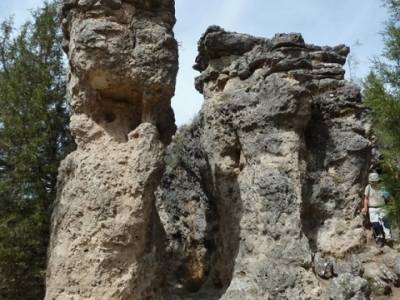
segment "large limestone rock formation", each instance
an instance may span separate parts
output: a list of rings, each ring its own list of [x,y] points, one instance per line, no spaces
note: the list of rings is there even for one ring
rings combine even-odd
[[[173,0],[63,0],[61,9],[66,51],[71,62],[68,89],[72,113],[70,126],[78,147],[60,166],[58,197],[54,207],[47,279],[46,300],[190,300],[369,299],[376,296],[388,297],[400,283],[400,258],[392,248],[377,249],[371,241],[361,216],[355,213],[371,162],[371,149],[358,87],[344,80],[343,65],[349,52],[347,46],[325,47],[306,44],[300,34],[278,34],[270,40],[227,31],[215,26],[210,27],[200,39],[195,69],[201,72],[194,85],[205,97],[203,108],[192,124],[185,126],[176,134],[164,156],[165,148],[175,131],[173,112],[170,107],[177,69],[177,45],[172,32],[175,21]]]
[[[343,66],[350,49],[346,46],[324,47],[306,44],[300,34],[277,34],[271,39],[258,38],[243,34],[227,32],[217,26],[208,29],[199,42],[199,53],[194,68],[202,73],[196,80],[196,88],[205,96],[204,104],[199,115],[192,124],[181,128],[168,149],[166,159],[167,165],[157,197],[157,206],[167,234],[168,282],[170,299],[356,299],[369,299],[371,294],[388,294],[400,278],[394,272],[396,252],[387,247],[379,252],[371,242],[361,216],[356,213],[370,164],[371,143],[368,139],[359,88],[352,83],[345,81]],[[372,272],[374,263],[378,261],[379,272]],[[383,287],[378,293],[373,284]]]
[[[65,45],[70,64],[68,90],[72,110],[71,129],[78,147],[61,164],[59,177],[58,196],[53,213],[51,242],[47,276],[46,300],[87,299],[95,300],[128,299],[158,299],[163,278],[159,262],[162,249],[163,233],[154,204],[154,192],[162,175],[164,144],[168,142],[175,130],[173,113],[170,107],[170,100],[173,95],[177,68],[177,44],[171,31],[175,21],[173,0],[63,0],[61,10],[65,40]]]

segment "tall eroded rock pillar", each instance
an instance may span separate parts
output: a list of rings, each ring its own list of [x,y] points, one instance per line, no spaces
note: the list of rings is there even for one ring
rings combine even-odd
[[[174,91],[177,68],[177,46],[172,30],[175,21],[173,0],[64,0],[61,9],[66,50],[70,64],[68,91],[72,113],[71,120],[71,129],[77,144],[77,150],[69,155],[60,166],[58,196],[53,213],[51,241],[49,252],[46,299],[156,299],[163,278],[157,267],[163,234],[154,203],[154,191],[158,185],[163,168],[163,151],[175,130],[174,117],[169,103]]]
[[[168,251],[173,259],[169,265],[177,271],[168,277],[171,299],[210,300],[369,299],[369,281],[382,275],[371,275],[378,267],[365,255],[369,250],[361,215],[355,215],[355,208],[360,202],[359,192],[363,190],[369,166],[370,148],[359,87],[345,80],[343,67],[350,49],[344,45],[330,47],[307,44],[299,33],[277,34],[270,39],[226,31],[216,25],[208,28],[198,43],[199,54],[194,68],[202,73],[196,78],[196,88],[205,96],[202,109],[192,124],[180,129],[167,151],[167,170],[164,174],[157,203],[168,241]],[[363,278],[363,265],[364,261],[367,274]]]

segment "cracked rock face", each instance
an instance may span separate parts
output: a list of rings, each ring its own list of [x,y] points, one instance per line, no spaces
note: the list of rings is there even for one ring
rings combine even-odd
[[[201,111],[192,124],[181,127],[167,151],[167,168],[157,195],[157,206],[167,234],[167,251],[171,273],[168,278],[171,299],[340,299],[368,299],[371,291],[367,278],[363,278],[364,266],[359,256],[368,251],[367,231],[362,225],[362,217],[355,214],[366,179],[370,163],[371,144],[367,137],[365,120],[359,87],[344,80],[344,64],[350,49],[343,45],[332,47],[321,47],[305,43],[300,34],[277,34],[271,39],[259,38],[243,34],[228,32],[216,26],[211,26],[199,41],[199,53],[194,68],[202,73],[196,78],[195,85],[205,98]]]
[[[211,26],[199,40],[199,53],[194,68],[200,72],[194,83],[205,99],[202,109],[191,125],[183,126],[172,139],[176,128],[170,102],[173,95],[177,68],[177,46],[172,30],[175,21],[173,0],[63,0],[61,10],[65,38],[64,45],[70,64],[68,90],[72,112],[71,129],[79,148],[61,163],[58,184],[58,196],[54,208],[47,278],[46,300],[192,300],[369,299],[371,295],[389,295],[393,288],[400,285],[399,255],[388,247],[378,249],[371,245],[362,218],[355,213],[366,180],[371,158],[371,144],[368,138],[359,87],[344,80],[343,65],[349,52],[347,46],[321,47],[305,43],[300,33],[278,34],[269,39],[228,32],[217,26]]]
[[[85,299],[157,299],[160,295],[164,275],[161,271],[164,233],[155,206],[154,192],[158,186],[164,166],[163,157],[164,149],[175,130],[174,117],[169,103],[174,91],[177,68],[177,44],[171,31],[175,21],[173,0],[78,0],[63,0],[61,10],[65,38],[64,45],[70,64],[68,91],[72,110],[71,127],[78,148],[64,160],[60,168],[58,183],[58,194],[52,220],[52,231],[47,274],[46,300]]]

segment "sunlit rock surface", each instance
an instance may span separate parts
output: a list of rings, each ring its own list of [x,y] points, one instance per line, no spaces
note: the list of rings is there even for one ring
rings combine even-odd
[[[58,196],[53,213],[51,242],[49,252],[46,299],[105,299],[157,299],[162,297],[161,288],[165,276],[162,267],[164,233],[156,210],[154,193],[159,183],[164,166],[163,154],[165,146],[175,131],[174,116],[169,103],[174,92],[177,69],[177,46],[172,30],[175,21],[173,0],[132,1],[110,0],[105,1],[77,0],[63,0],[61,10],[65,40],[64,46],[69,58],[70,68],[68,91],[72,111],[71,128],[78,148],[62,162],[58,182]]]

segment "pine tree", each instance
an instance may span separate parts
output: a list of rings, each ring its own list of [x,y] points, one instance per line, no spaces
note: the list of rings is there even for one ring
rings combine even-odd
[[[400,0],[386,0],[385,3],[390,13],[383,35],[385,44],[384,51],[381,58],[376,60],[374,68],[366,79],[364,85],[364,100],[369,110],[374,132],[377,137],[383,153],[381,163],[382,175],[385,187],[391,192],[393,201],[390,201],[389,210],[393,225],[400,227]]]
[[[68,112],[65,95],[65,70],[55,3],[45,3],[44,7],[33,13],[33,21],[25,23],[17,35],[13,30],[13,24],[11,20],[3,22],[0,27],[0,299],[43,299],[47,249],[49,240],[50,217],[52,204],[56,196],[56,186],[57,170],[60,162],[71,148],[72,144],[68,129]]]

